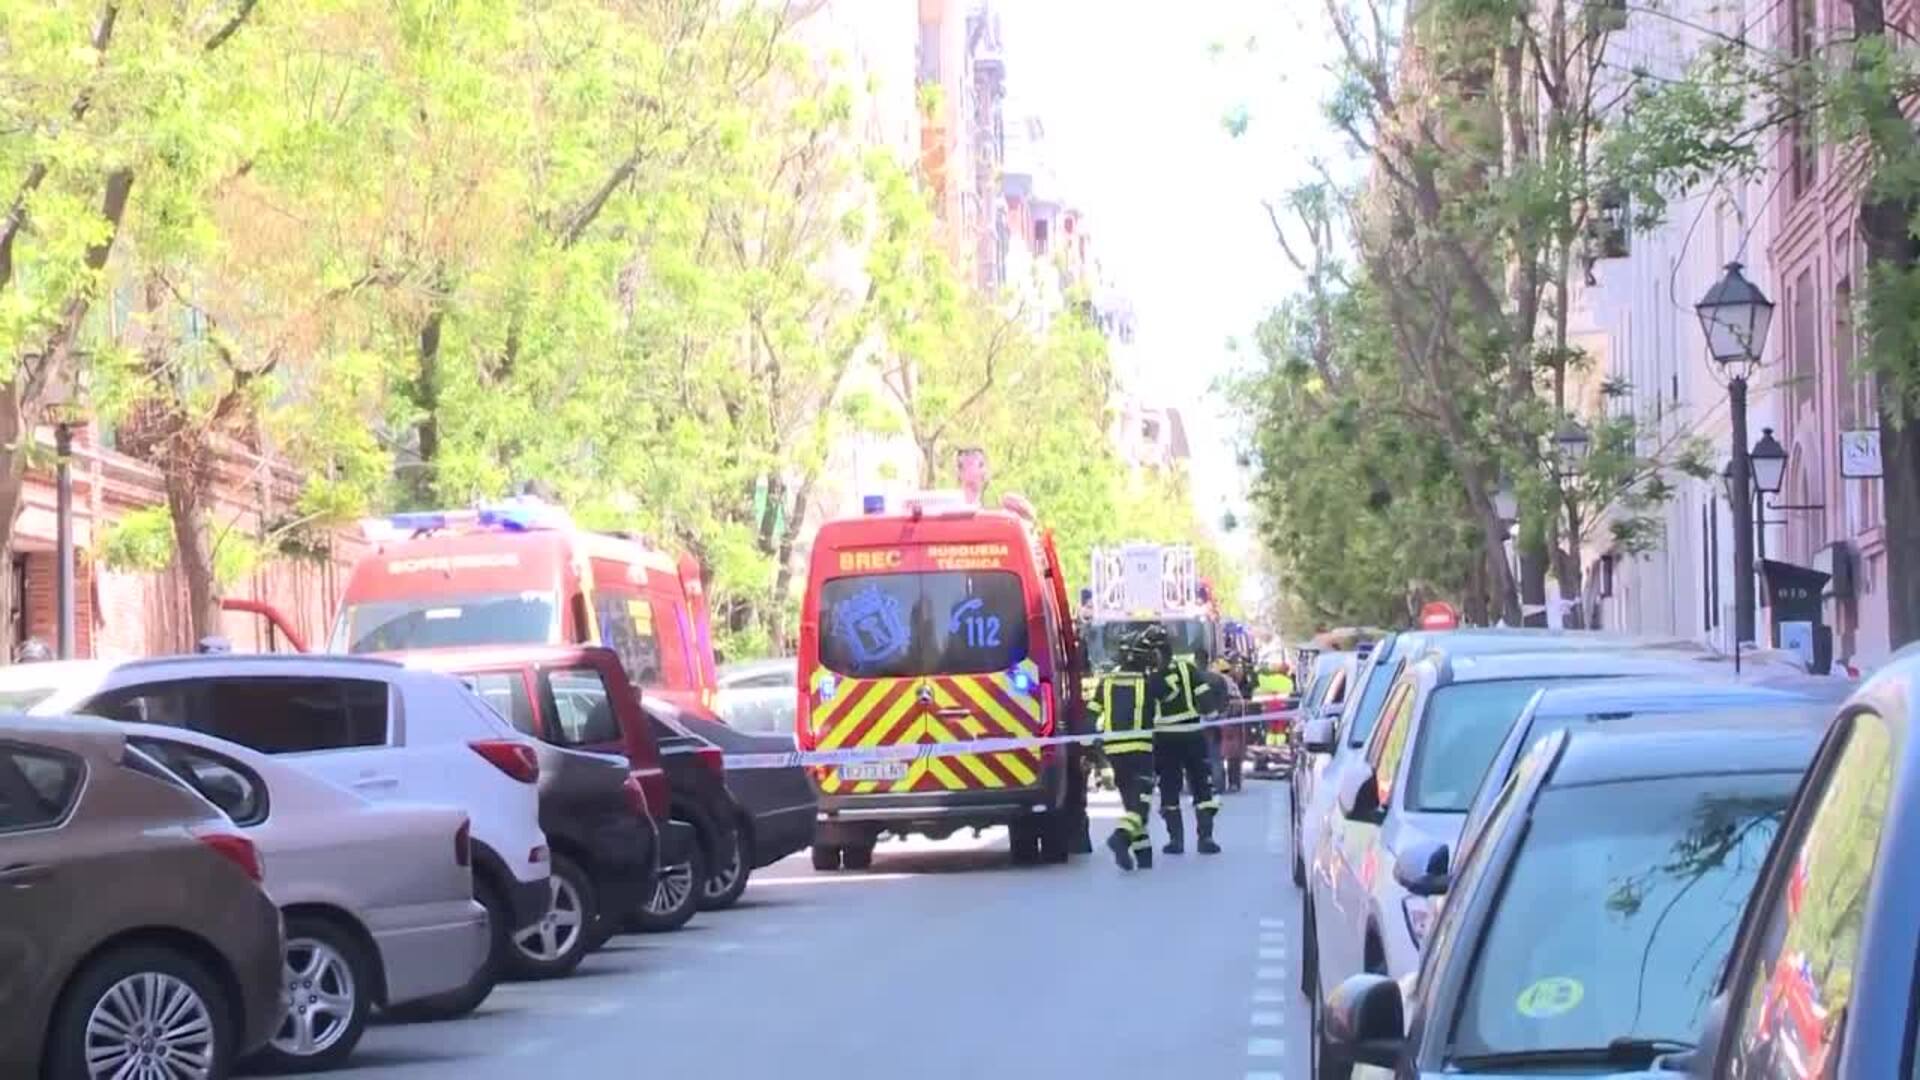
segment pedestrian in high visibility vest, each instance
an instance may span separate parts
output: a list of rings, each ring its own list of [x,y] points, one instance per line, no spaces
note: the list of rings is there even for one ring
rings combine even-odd
[[[1162,666],[1159,679],[1160,714],[1155,726],[1155,758],[1159,784],[1161,813],[1170,834],[1163,851],[1168,854],[1184,854],[1185,833],[1179,800],[1183,786],[1189,791],[1195,813],[1199,852],[1216,855],[1221,850],[1214,837],[1214,820],[1220,805],[1213,788],[1208,744],[1201,723],[1203,716],[1220,709],[1214,689],[1189,659],[1172,657],[1167,629],[1155,623],[1141,632],[1146,646],[1159,655]]]
[[[1104,740],[1103,749],[1122,803],[1122,819],[1106,842],[1122,870],[1151,869],[1153,856],[1148,817],[1155,774],[1153,730],[1159,708],[1152,655],[1135,640],[1122,645],[1119,669],[1103,677],[1092,708],[1097,712],[1099,730],[1114,736]]]

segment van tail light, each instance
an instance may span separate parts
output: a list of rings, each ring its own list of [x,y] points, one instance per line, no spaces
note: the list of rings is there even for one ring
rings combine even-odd
[[[257,847],[247,838],[232,833],[210,832],[196,834],[196,838],[204,845],[239,868],[248,878],[257,884],[264,881],[263,867]]]
[[[702,746],[696,750],[695,755],[703,767],[724,783],[725,777],[725,762],[724,753],[720,748],[712,746]]]
[[[472,856],[470,819],[463,819],[455,834],[454,843],[454,850],[456,865],[463,868],[471,866]]]
[[[538,756],[532,746],[521,740],[482,740],[469,743],[470,748],[511,778],[524,783],[537,783],[540,773]]]
[[[795,714],[795,740],[797,749],[806,752],[817,750],[818,739],[813,729],[811,717],[811,695],[803,691],[799,693],[799,704]]]
[[[1054,734],[1056,727],[1056,697],[1053,684],[1049,682],[1040,682],[1038,695],[1041,705],[1041,719],[1039,733],[1040,737],[1049,737]]]

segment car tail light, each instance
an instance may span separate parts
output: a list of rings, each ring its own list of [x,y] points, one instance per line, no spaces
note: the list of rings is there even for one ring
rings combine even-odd
[[[456,832],[454,842],[454,846],[456,865],[462,867],[470,867],[472,853],[470,820],[463,820]]]
[[[521,740],[476,740],[468,745],[482,757],[513,779],[526,783],[536,783],[539,778],[539,759],[532,746]]]
[[[725,776],[725,760],[724,753],[720,748],[712,746],[701,746],[695,752],[695,756],[702,765],[717,778],[724,782]]]
[[[1410,935],[1416,947],[1422,947],[1433,922],[1434,914],[1431,904],[1426,898],[1417,896],[1408,896],[1403,898],[1402,904]]]
[[[251,880],[257,884],[264,881],[263,867],[257,847],[249,840],[244,837],[230,833],[197,833],[198,841],[236,866]]]
[[[1054,734],[1056,721],[1056,702],[1053,685],[1048,682],[1041,682],[1038,694],[1041,705],[1041,720],[1039,733],[1040,737],[1049,737]]]

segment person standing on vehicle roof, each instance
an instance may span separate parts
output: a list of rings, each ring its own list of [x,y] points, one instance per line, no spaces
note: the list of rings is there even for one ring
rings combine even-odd
[[[1113,736],[1104,741],[1104,749],[1123,808],[1121,820],[1106,842],[1122,870],[1151,869],[1153,853],[1148,821],[1155,772],[1155,750],[1153,732],[1159,707],[1156,691],[1157,654],[1135,638],[1121,645],[1118,669],[1102,677],[1092,707],[1099,716],[1098,730]]]
[[[1159,782],[1161,813],[1170,834],[1163,851],[1168,854],[1184,854],[1184,826],[1179,801],[1183,785],[1188,788],[1195,813],[1198,851],[1203,854],[1217,854],[1221,850],[1214,838],[1214,820],[1220,805],[1213,788],[1208,743],[1201,722],[1204,715],[1218,711],[1220,703],[1214,689],[1191,660],[1172,655],[1168,630],[1156,622],[1141,632],[1147,648],[1158,656],[1161,667],[1158,680],[1161,713],[1155,726],[1154,753]]]

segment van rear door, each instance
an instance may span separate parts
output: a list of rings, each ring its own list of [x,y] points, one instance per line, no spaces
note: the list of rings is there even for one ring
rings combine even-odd
[[[810,723],[819,749],[965,742],[1032,735],[1043,723],[1037,669],[1030,654],[1027,584],[1017,572],[1009,569],[946,570],[917,550],[888,569],[829,579],[819,589],[818,661],[810,681]],[[1030,787],[1038,783],[1039,753],[1026,750],[823,768],[818,774],[822,791],[828,795],[898,794]]]

